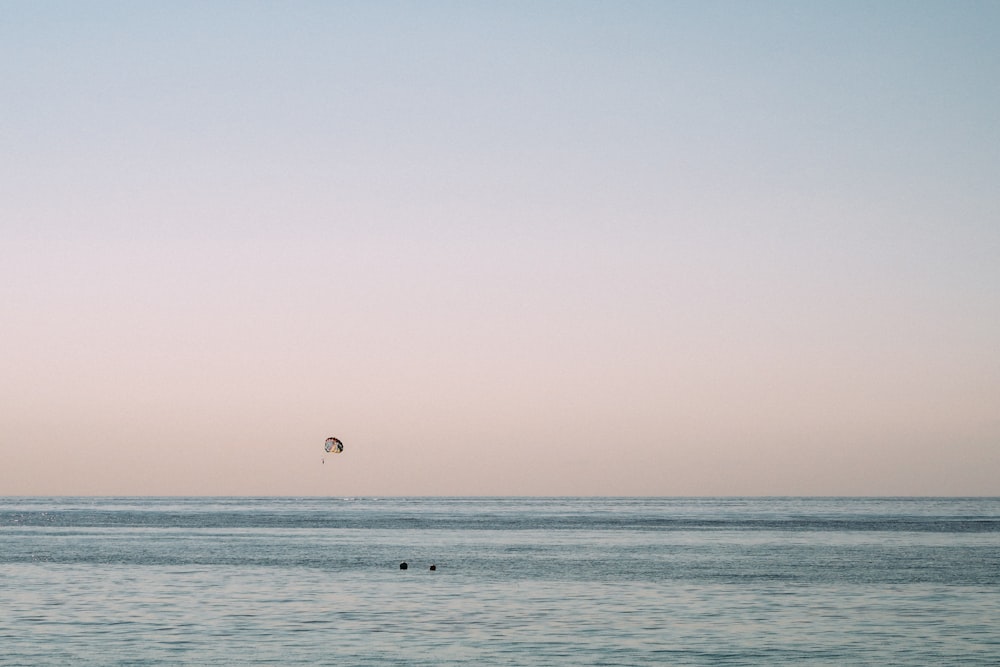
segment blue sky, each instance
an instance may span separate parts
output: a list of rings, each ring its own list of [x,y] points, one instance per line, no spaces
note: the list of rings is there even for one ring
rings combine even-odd
[[[1000,494],[1000,201],[995,192],[1000,172],[1000,8],[994,3],[121,3],[0,3],[0,306],[4,332],[0,334],[0,493],[255,494]],[[318,463],[323,439],[334,433],[348,445],[334,469]],[[52,467],[54,431],[79,441]]]

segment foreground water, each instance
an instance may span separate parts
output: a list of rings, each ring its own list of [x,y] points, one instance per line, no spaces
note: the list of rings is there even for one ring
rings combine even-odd
[[[815,499],[483,498],[0,498],[0,665],[451,665],[1000,665],[1000,499]]]

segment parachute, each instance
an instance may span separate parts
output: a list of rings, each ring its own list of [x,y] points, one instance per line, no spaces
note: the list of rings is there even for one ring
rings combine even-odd
[[[337,438],[332,436],[327,438],[324,444],[324,448],[327,453],[331,453],[338,454],[343,452],[344,446],[342,442]]]

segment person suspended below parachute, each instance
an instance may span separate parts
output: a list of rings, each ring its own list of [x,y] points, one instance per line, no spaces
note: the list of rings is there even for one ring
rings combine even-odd
[[[343,453],[344,447],[342,441],[335,437],[330,437],[326,438],[324,445],[324,449],[326,453],[335,454]],[[323,459],[323,463],[325,463],[325,456]]]

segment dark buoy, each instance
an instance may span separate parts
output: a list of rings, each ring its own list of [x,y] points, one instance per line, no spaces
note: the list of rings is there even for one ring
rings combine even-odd
[[[430,571],[436,571],[436,565],[432,564],[429,568]]]
[[[400,563],[399,568],[400,570],[404,570],[408,569],[408,565],[405,561]]]

